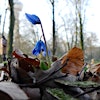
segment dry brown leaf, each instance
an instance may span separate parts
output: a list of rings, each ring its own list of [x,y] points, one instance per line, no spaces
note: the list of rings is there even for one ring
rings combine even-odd
[[[88,71],[90,71],[93,75],[93,73],[97,73],[100,74],[100,64],[88,64]]]
[[[97,68],[96,73],[99,74],[100,74],[100,64],[95,65],[97,66]]]
[[[12,55],[13,53],[13,57],[14,55],[16,59],[17,58],[19,62],[19,66],[23,69],[27,71],[33,71],[33,65],[35,67],[39,67],[40,61],[37,59],[30,57],[29,57],[21,52],[22,51],[17,50],[13,51]]]
[[[100,83],[100,64],[88,63],[86,67],[87,67],[87,70],[85,74],[84,79],[87,81],[93,81],[99,83]]]
[[[65,54],[61,59],[60,58],[62,65],[65,64],[65,63],[68,58],[68,63],[62,70],[63,73],[67,73],[75,75],[79,74],[77,73],[81,71],[79,70],[81,70],[83,65],[84,65],[84,55],[82,49],[75,47],[71,49],[68,53],[69,54]]]

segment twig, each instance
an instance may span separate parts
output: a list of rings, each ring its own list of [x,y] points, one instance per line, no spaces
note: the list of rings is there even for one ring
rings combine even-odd
[[[34,88],[38,87],[39,89],[39,85],[44,83],[45,82],[49,81],[50,80],[55,79],[62,78],[67,76],[67,73],[64,75],[56,77],[51,77],[50,79],[50,75],[51,76],[57,72],[64,67],[67,63],[67,61],[63,66],[49,75],[48,76],[41,80],[36,83],[28,84],[17,84],[21,87],[29,87],[33,88],[36,87]]]
[[[65,64],[63,65],[61,65],[63,66],[59,68],[50,74],[39,81],[36,83],[39,84],[43,83],[51,79],[50,77],[56,73],[60,70],[67,65],[68,59],[67,59]]]
[[[66,66],[64,65],[66,65],[68,60],[67,59],[66,63],[61,67],[55,71],[50,74],[46,77],[39,81],[35,83],[29,84],[19,84],[20,87],[39,87],[39,85],[44,83],[52,79],[55,79],[65,77],[68,75],[66,74],[62,76],[56,77],[51,78],[53,77],[50,77],[53,75],[64,67]]]
[[[80,81],[81,78],[80,77],[83,71],[87,64],[86,62],[83,67],[82,68],[82,69],[79,74],[78,78]]]
[[[100,86],[99,86],[97,87],[96,87],[90,90],[84,92],[75,96],[75,98],[77,98],[88,93],[90,93],[96,90],[99,90],[100,88]]]
[[[32,83],[28,84],[17,84],[21,87],[25,87],[36,88],[36,87],[38,88],[40,87],[35,84],[35,83]]]

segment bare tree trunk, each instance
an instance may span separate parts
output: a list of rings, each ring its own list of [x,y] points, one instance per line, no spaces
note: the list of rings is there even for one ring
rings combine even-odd
[[[84,50],[84,42],[83,31],[83,27],[81,15],[79,12],[79,18],[80,30],[80,42],[82,50]]]
[[[53,1],[53,6],[52,4],[53,8],[53,55],[55,55],[56,49],[55,44],[56,40],[55,31],[55,17],[54,13],[55,15],[54,10],[55,12],[54,5],[54,0]]]
[[[76,9],[75,14],[76,18],[75,25],[75,32],[76,36],[75,39],[76,37],[75,42],[75,46],[77,46],[77,45],[78,39],[77,41],[78,33],[78,26],[77,25],[78,21],[77,14],[78,16],[77,10],[78,12],[78,7],[76,6],[78,6],[76,1],[75,0],[76,5],[75,3],[75,11]]]
[[[56,47],[55,43],[56,45],[56,41],[55,28],[55,1],[54,0],[50,0],[50,1],[52,5],[52,10],[53,22],[53,51],[52,52],[54,56],[56,51]]]
[[[14,26],[15,19],[14,14],[14,7],[13,0],[9,0],[10,12],[10,25],[9,29],[8,42],[8,56],[12,57],[11,56],[11,54],[13,50],[13,36],[14,32],[13,34]]]

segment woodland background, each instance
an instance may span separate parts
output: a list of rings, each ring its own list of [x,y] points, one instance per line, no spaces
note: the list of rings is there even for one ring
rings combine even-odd
[[[89,8],[89,2],[90,4],[91,0],[63,0],[66,4],[65,3],[66,6],[64,7],[60,5],[61,1],[57,0],[45,0],[46,3],[47,1],[47,6],[50,6],[51,10],[50,16],[52,16],[51,20],[52,22],[52,26],[48,25],[48,27],[52,27],[52,33],[50,33],[50,39],[48,40],[47,41],[48,46],[52,53],[52,55],[59,57],[61,56],[68,51],[73,47],[76,46],[83,49],[84,51],[84,56],[86,61],[91,61],[89,60],[93,59],[97,62],[99,62],[100,60],[100,46],[96,43],[98,43],[99,36],[98,38],[95,33],[91,31],[92,32],[88,32],[86,29],[86,25],[88,20],[87,17],[86,13]],[[0,14],[0,26],[1,24],[0,34],[5,36],[7,40],[7,56],[11,56],[12,51],[16,48],[20,49],[22,51],[28,55],[31,55],[32,57],[32,50],[36,42],[40,39],[41,35],[40,34],[40,30],[38,26],[34,26],[28,22],[24,14],[22,14],[23,5],[20,0],[4,0],[4,4],[3,11],[0,8],[0,12],[2,12],[4,12]],[[62,21],[60,24],[57,17],[59,17],[63,20]],[[66,10],[66,12],[63,12],[63,10],[65,11],[66,9],[69,10],[69,14]],[[59,7],[59,11],[58,9]],[[20,16],[21,14],[21,18]]]

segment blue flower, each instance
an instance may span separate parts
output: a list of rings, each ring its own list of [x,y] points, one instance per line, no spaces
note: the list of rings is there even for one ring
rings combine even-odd
[[[25,13],[26,17],[31,23],[35,25],[36,24],[41,24],[41,22],[38,16],[37,16],[33,14],[29,14]]]
[[[40,40],[36,43],[35,47],[34,47],[32,52],[34,56],[35,55],[38,56],[42,51],[42,55],[45,56],[46,56],[46,47],[45,43],[41,40]]]

